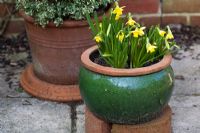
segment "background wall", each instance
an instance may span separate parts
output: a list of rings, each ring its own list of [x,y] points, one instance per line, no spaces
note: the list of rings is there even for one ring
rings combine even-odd
[[[5,31],[5,34],[11,34],[16,33],[23,32],[25,29],[24,25],[23,20],[19,15],[20,14],[16,13],[15,6],[14,4],[15,0],[0,0],[0,33],[4,31]]]
[[[141,22],[149,25],[153,24],[157,24],[161,23],[164,24],[175,23],[179,23],[191,25],[199,25],[200,27],[200,0],[121,0],[121,4],[126,6],[128,9],[127,8],[126,12],[131,12],[135,13],[135,16],[137,20],[141,21]]]
[[[172,23],[184,24],[193,25],[199,25],[200,27],[200,0],[121,0],[120,4],[126,6],[125,12],[130,12],[134,13],[134,18],[142,23],[147,25],[158,24],[162,24],[164,25]],[[5,30],[6,35],[7,34],[13,33],[17,33],[23,31],[24,31],[24,26],[23,19],[19,17],[18,13],[17,15],[12,15],[11,20],[10,22],[9,20],[8,26]],[[2,28],[2,18],[8,17],[12,10],[13,4],[15,0],[5,0],[3,1],[6,1],[6,4],[2,4],[3,0],[0,0],[0,32]]]

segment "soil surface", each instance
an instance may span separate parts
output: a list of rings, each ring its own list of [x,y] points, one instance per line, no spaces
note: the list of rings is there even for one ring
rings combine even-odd
[[[193,45],[200,44],[200,27],[196,26],[179,25],[175,24],[177,25],[170,25],[170,26],[172,29],[173,35],[174,33],[175,39],[176,41],[178,46],[180,46],[182,50],[186,51],[190,51],[195,50],[192,47]],[[173,57],[178,60],[179,60],[185,57],[182,53],[178,52],[174,53]]]
[[[8,37],[0,37],[0,68],[4,68],[8,66],[17,67],[15,66],[23,67],[28,63],[26,62],[31,62],[31,58],[30,51],[26,34],[25,32],[16,36]]]

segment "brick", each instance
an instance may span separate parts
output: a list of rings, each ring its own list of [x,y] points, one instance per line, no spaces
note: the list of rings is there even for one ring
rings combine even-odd
[[[187,24],[187,20],[186,16],[165,16],[163,17],[162,18],[162,25],[175,24]]]
[[[149,27],[153,25],[161,25],[176,24],[187,24],[187,18],[184,16],[168,16],[162,17],[162,18],[161,20],[161,16],[146,16],[148,17],[143,17],[139,19],[139,21],[141,24],[146,26]]]
[[[123,125],[113,124],[112,128],[111,133],[171,133],[171,114],[172,116],[171,108],[168,106],[164,111],[162,115],[158,118],[149,122],[143,124],[135,125]]]
[[[4,17],[5,16],[7,12],[6,8],[6,4],[0,4],[0,17]]]
[[[14,8],[15,6],[16,5],[12,4],[7,3],[9,4],[4,4],[0,3],[0,18],[5,16],[9,14],[12,10],[13,6]],[[15,17],[19,17],[18,14],[13,14],[12,13],[13,17],[17,18]]]
[[[196,12],[200,12],[200,0],[164,0],[163,3],[163,12],[166,13],[172,13],[176,12],[180,13],[185,12],[193,13]]]
[[[170,106],[167,106],[163,111],[161,115],[155,119],[146,123],[135,125],[126,125],[112,124],[112,128],[107,122],[105,122],[96,117],[87,109],[86,110],[86,123],[85,127],[86,129],[86,133],[171,133],[171,120],[172,112]]]
[[[85,123],[85,127],[86,133],[110,133],[111,128],[109,124],[106,122],[102,120],[101,120],[93,115],[86,107],[85,120],[86,120]]]
[[[15,0],[0,0],[0,3],[15,3]]]
[[[149,27],[153,25],[159,25],[160,23],[160,17],[154,16],[156,17],[144,17],[139,19],[139,21],[141,24],[146,26]]]
[[[190,23],[191,25],[200,26],[200,16],[191,16],[190,19]]]
[[[122,6],[126,6],[125,11],[125,13],[129,12],[136,13],[157,13],[159,9],[159,0],[144,0],[146,1],[140,0],[120,0],[120,5]]]
[[[7,28],[6,29],[5,35],[6,33],[6,35],[11,34],[13,34],[23,32],[25,31],[25,27],[24,22],[23,20],[11,20],[9,23]]]

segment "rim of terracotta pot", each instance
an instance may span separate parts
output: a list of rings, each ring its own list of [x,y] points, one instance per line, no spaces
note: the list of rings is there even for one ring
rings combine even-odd
[[[81,27],[88,26],[88,24],[87,20],[66,20],[58,27]],[[27,22],[31,23],[35,23],[34,18],[25,14],[26,13],[22,10],[20,10],[19,13]],[[113,5],[110,5],[109,9],[106,10],[105,13],[103,13],[100,17],[99,15],[99,20],[102,20],[102,16],[105,14],[107,16],[109,14],[110,10]],[[52,27],[59,28],[52,22],[51,22],[47,24],[46,27]]]
[[[98,49],[98,46],[93,46],[82,53],[81,58],[82,65],[86,68],[94,72],[106,75],[113,76],[134,76],[145,75],[160,71],[166,68],[170,65],[172,61],[172,57],[171,54],[165,55],[161,61],[152,65],[145,67],[129,69],[122,69],[114,68],[110,67],[102,66],[91,61],[90,59],[90,55]]]

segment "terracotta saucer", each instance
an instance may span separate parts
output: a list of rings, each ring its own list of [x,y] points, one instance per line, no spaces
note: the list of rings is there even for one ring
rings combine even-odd
[[[36,97],[47,100],[61,102],[65,102],[80,101],[81,99],[81,97],[78,85],[57,85],[49,83],[48,83],[37,78],[33,72],[33,68],[32,65],[29,65],[24,71],[21,76],[20,83],[23,89],[30,94]]]

